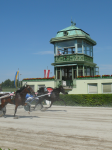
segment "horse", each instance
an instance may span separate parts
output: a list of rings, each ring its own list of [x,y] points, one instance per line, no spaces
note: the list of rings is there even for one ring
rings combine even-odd
[[[54,88],[54,89],[50,87],[46,87],[48,88],[46,89],[50,88],[52,91],[50,94],[49,91],[45,90],[45,87],[41,87],[37,92],[38,92],[38,95],[36,96],[41,96],[42,94],[42,97],[39,97],[39,99],[36,105],[35,104],[35,109],[37,105],[42,103],[42,101],[46,100],[44,99],[51,101],[51,103],[49,107],[46,108],[50,108],[55,101],[63,101],[65,105],[66,105],[66,104],[63,99],[61,99],[59,98],[59,94],[60,92],[64,94],[68,94],[69,93],[65,92],[64,88],[61,86],[58,87],[60,88]]]
[[[12,104],[16,104],[15,105],[14,118],[17,111],[17,109],[19,105],[23,105],[24,106],[25,105],[25,101],[26,99],[25,98],[27,93],[29,93],[33,95],[35,95],[33,89],[28,85],[21,87],[20,89],[16,91],[14,97],[13,98],[9,95],[3,98],[1,98],[1,102],[0,109],[1,111],[8,103]]]

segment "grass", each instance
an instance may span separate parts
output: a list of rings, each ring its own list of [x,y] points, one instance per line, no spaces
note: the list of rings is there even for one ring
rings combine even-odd
[[[14,92],[19,88],[2,88],[2,92]]]

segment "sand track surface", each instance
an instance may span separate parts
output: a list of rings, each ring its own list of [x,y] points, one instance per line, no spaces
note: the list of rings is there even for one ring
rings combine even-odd
[[[23,107],[19,107],[17,114],[19,117],[18,119],[14,119],[13,115],[14,113],[14,105],[7,105],[7,110],[6,117],[0,117],[0,147],[5,149],[9,148],[12,150],[16,149],[19,150],[112,150],[112,108],[106,107],[83,107],[57,106],[53,106],[49,109],[45,109],[44,111],[33,111],[29,114],[25,111]]]

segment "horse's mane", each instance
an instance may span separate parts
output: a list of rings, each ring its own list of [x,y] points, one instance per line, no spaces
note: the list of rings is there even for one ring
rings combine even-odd
[[[24,86],[22,87],[18,90],[17,89],[16,93],[19,93],[23,91],[26,87]]]

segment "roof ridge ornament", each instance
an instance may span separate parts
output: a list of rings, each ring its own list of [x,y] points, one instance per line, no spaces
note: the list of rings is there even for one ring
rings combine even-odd
[[[75,26],[76,25],[75,21],[73,22],[71,18],[71,26]]]

